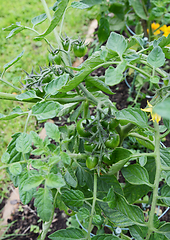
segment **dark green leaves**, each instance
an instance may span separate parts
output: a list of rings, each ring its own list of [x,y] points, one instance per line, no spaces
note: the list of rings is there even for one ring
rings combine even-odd
[[[109,219],[112,222],[120,227],[131,226],[135,225],[139,223],[141,225],[143,224],[144,226],[144,216],[142,211],[139,207],[128,204],[124,197],[120,195],[115,192],[115,203],[116,207],[114,209],[110,209],[107,204],[108,203],[99,203],[100,206],[104,213]]]
[[[146,114],[146,113],[141,110],[137,108],[126,108],[128,109],[124,109],[115,113],[116,115],[116,119],[121,120],[127,120],[127,122],[130,122],[136,125],[137,125],[142,128],[147,128],[148,126],[147,121],[148,123],[148,118]]]
[[[137,0],[129,0],[129,2],[132,6],[133,7],[136,14],[142,19],[147,20],[147,17],[142,4],[141,1]]]
[[[110,32],[109,23],[107,19],[108,18],[105,18],[101,17],[99,23],[98,34],[99,42],[103,42],[102,43],[106,41],[108,39]]]
[[[62,105],[58,104],[60,103],[54,102],[41,102],[39,103],[38,103],[32,107],[32,113],[35,117],[36,115],[37,120],[44,120],[55,117],[60,111],[62,109]]]
[[[77,208],[75,209],[82,207],[84,202],[84,196],[83,192],[82,192],[79,190],[62,190],[62,199],[66,205],[72,209],[73,208]]]
[[[35,194],[35,199],[34,204],[37,209],[38,214],[42,220],[48,222],[50,219],[52,213],[53,207],[52,202],[53,204],[53,199],[51,191],[47,188],[39,188],[37,192]]]
[[[141,167],[141,166],[137,164],[132,164],[134,165],[129,165],[129,166],[122,169],[122,173],[126,180],[130,183],[136,185],[147,184],[145,185],[151,186],[150,182],[149,181],[149,176],[147,170],[143,167]]]
[[[84,239],[85,237],[85,236],[81,229],[75,228],[69,228],[65,229],[59,230],[55,232],[49,236],[48,235],[49,239],[56,240],[77,240]]]

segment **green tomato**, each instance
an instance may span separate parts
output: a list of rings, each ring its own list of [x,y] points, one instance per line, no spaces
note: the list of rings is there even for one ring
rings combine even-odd
[[[102,161],[108,165],[112,165],[114,163],[114,159],[112,157],[112,155],[111,155],[108,157],[105,155],[102,156]]]
[[[91,135],[91,133],[85,130],[85,125],[87,125],[87,120],[86,119],[82,119],[78,121],[77,124],[77,131],[81,137],[90,137]]]
[[[119,144],[120,140],[119,134],[114,134],[110,139],[106,140],[105,145],[106,147],[112,149],[116,148]]]
[[[94,168],[97,164],[98,162],[98,158],[97,157],[89,156],[88,156],[86,160],[86,165],[90,170]]]
[[[85,44],[81,43],[77,44],[74,44],[73,46],[73,50],[76,57],[83,57],[87,52],[87,48]]]
[[[119,120],[112,118],[109,124],[109,129],[112,131],[118,126],[119,122]]]
[[[58,65],[62,64],[61,63],[61,55],[60,57],[59,53],[56,55],[49,54],[49,60],[51,63],[55,63],[54,62]]]
[[[85,141],[84,146],[85,151],[90,152],[92,152],[95,147],[96,146],[92,143],[90,144],[86,142]]]
[[[63,49],[66,51],[68,51],[70,42],[69,39],[66,39],[62,41]]]

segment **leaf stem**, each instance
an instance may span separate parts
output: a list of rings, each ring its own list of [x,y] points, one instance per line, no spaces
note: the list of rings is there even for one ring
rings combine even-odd
[[[97,174],[98,173],[94,172],[94,181],[93,196],[93,200],[91,212],[89,221],[88,230],[87,236],[86,239],[89,240],[91,239],[90,235],[92,227],[92,222],[95,209],[95,205],[97,197]]]
[[[25,134],[27,129],[29,119],[32,113],[32,111],[31,109],[28,113],[28,114],[25,125],[24,130]]]
[[[79,97],[67,98],[47,98],[46,101],[56,101],[62,104],[64,104],[74,102],[81,102],[86,100],[86,97],[81,97],[77,96]],[[16,99],[16,95],[7,93],[4,93],[0,92],[0,99],[7,100],[11,100],[21,102],[23,102],[36,103],[40,101],[39,99],[28,99],[30,100],[26,99],[20,100]]]
[[[21,92],[23,91],[19,88],[15,86],[9,82],[0,77],[0,81],[1,81],[6,84],[18,91]]]
[[[155,149],[154,153],[155,155],[156,173],[154,182],[153,187],[153,194],[152,199],[151,210],[149,216],[148,227],[148,231],[147,235],[146,240],[149,240],[151,234],[154,229],[154,218],[155,210],[157,202],[158,192],[159,182],[162,169],[161,169],[160,152],[160,141],[159,126],[156,121],[154,121],[155,137]]]

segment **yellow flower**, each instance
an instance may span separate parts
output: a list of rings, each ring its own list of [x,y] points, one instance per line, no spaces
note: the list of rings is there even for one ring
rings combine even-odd
[[[154,22],[151,24],[151,27],[154,32],[154,35],[159,35],[161,32],[160,32],[160,29],[158,29],[160,27],[160,24],[159,23],[154,23]],[[158,29],[157,31],[156,29]],[[156,31],[155,30],[156,30]]]
[[[149,112],[151,113],[152,121],[156,121],[157,123],[161,120],[161,116],[156,113],[153,112],[153,107],[147,100],[147,103],[149,107],[148,107],[145,109],[141,109],[142,111]]]
[[[166,38],[170,33],[170,26],[165,26],[167,27],[163,30],[161,30],[165,33],[163,34]]]

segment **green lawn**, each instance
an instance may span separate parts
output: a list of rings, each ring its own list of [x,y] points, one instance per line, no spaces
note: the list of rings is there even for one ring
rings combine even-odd
[[[5,39],[9,32],[2,31],[2,28],[6,27],[12,24],[12,23],[21,22],[21,24],[27,26],[32,27],[31,20],[34,17],[44,13],[44,9],[40,1],[34,0],[24,0],[20,1],[12,0],[1,0],[0,9],[0,72],[2,73],[4,64],[8,63],[24,50],[25,50],[24,54],[21,60],[9,69],[5,75],[5,79],[11,82],[15,85],[20,86],[19,80],[22,80],[25,76],[23,69],[30,73],[32,67],[37,70],[39,65],[44,66],[48,64],[47,55],[48,57],[47,45],[44,41],[38,42],[33,40],[35,33],[25,30],[11,38]],[[89,10],[76,10],[72,8],[69,8],[66,13],[65,20],[63,27],[63,33],[65,32],[69,36],[75,38],[80,37],[84,38],[86,34],[90,20],[96,18],[98,13],[98,9],[94,8]],[[24,127],[25,121],[25,117],[21,117],[13,120],[9,122],[7,121],[0,121],[0,156],[1,156],[10,140],[12,134],[18,131],[22,131]],[[28,108],[30,104],[26,104],[14,103],[6,100],[0,100],[0,113],[6,114],[10,112],[12,108],[19,104],[23,108]],[[15,89],[10,88],[6,85],[0,81],[0,92],[15,93]],[[48,18],[44,23],[36,27],[36,31],[43,32],[47,28],[48,24]],[[53,32],[47,38],[57,49],[57,44]],[[52,7],[55,2],[51,0],[47,0],[48,7]],[[35,125],[34,123],[34,119],[32,119],[29,129],[34,129]]]

